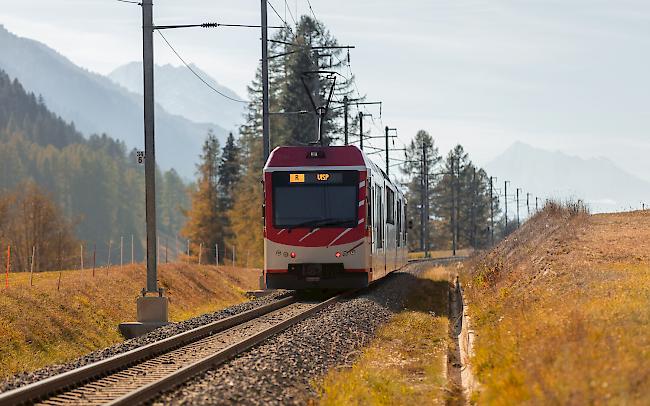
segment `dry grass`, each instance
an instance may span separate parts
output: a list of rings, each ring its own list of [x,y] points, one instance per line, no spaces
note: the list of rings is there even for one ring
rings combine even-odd
[[[425,274],[409,298],[406,309],[397,315],[386,325],[380,329],[377,336],[352,367],[329,372],[321,386],[320,405],[389,405],[444,404],[446,391],[444,356],[447,350],[448,336],[448,272],[441,267]]]
[[[135,300],[145,283],[145,271],[142,265],[98,269],[94,278],[90,270],[62,272],[61,291],[57,291],[59,272],[40,273],[34,275],[34,287],[29,287],[29,274],[10,274],[9,289],[0,290],[0,378],[17,372],[33,370],[54,363],[60,363],[121,341],[117,326],[121,322],[135,320]],[[259,271],[181,264],[161,265],[159,278],[170,299],[170,320],[178,321],[245,301],[245,291],[257,287]]]
[[[561,209],[557,205],[546,209],[493,250],[471,264],[465,277],[478,336],[474,366],[482,387],[474,400],[480,404],[650,404],[650,322],[650,212],[639,212],[590,216],[578,208]]]
[[[452,257],[454,253],[450,250],[435,250],[433,251],[429,251],[429,258],[435,259]],[[410,260],[419,259],[423,259],[425,254],[422,250],[418,252],[409,252],[408,257]],[[457,252],[457,256],[463,257],[470,256],[474,251],[471,249],[458,249]]]

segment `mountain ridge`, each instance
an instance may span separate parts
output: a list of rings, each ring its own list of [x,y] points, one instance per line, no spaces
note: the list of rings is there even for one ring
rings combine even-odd
[[[129,149],[143,149],[143,103],[141,97],[117,85],[108,78],[88,70],[75,64],[59,52],[36,40],[17,36],[0,25],[0,67],[12,77],[17,78],[28,91],[42,96],[48,108],[65,120],[74,123],[75,127],[87,137],[92,134],[106,133],[115,138],[125,142]],[[156,137],[158,162],[163,169],[175,168],[186,179],[193,178],[203,141],[209,129],[213,129],[220,140],[225,139],[226,130],[216,124],[208,123],[196,123],[180,116],[168,113],[162,106],[156,104]]]
[[[242,124],[245,111],[245,103],[240,103],[229,100],[210,89],[185,66],[174,66],[170,64],[156,65],[154,71],[156,101],[170,113],[180,115],[196,122],[216,122],[225,128],[235,130]],[[130,62],[115,69],[106,76],[132,93],[143,94],[142,73],[142,62]],[[191,69],[211,86],[228,97],[237,100],[245,100],[230,89],[220,83],[194,64],[190,64]]]
[[[538,196],[564,199],[569,198],[582,199],[588,203],[594,212],[618,211],[640,206],[642,202],[650,202],[650,183],[619,167],[616,163],[605,157],[583,158],[567,154],[561,151],[551,151],[539,148],[517,141],[511,145],[502,153],[485,165],[487,171],[498,178],[497,188],[507,179],[511,181],[512,190],[518,187],[526,188],[525,192],[531,192]]]

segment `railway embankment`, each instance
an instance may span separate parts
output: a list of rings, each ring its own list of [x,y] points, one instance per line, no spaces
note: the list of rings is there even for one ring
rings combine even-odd
[[[0,293],[0,379],[19,374],[0,386],[0,391],[42,378],[161,338],[206,322],[203,317],[211,320],[220,316],[215,310],[238,304],[227,311],[226,315],[245,310],[265,301],[248,302],[246,291],[257,287],[259,271],[227,267],[215,267],[184,264],[169,264],[160,266],[160,281],[170,299],[170,320],[176,322],[191,320],[166,327],[139,339],[124,341],[117,330],[118,323],[135,319],[135,300],[144,282],[144,268],[139,265],[96,269],[93,276],[93,270],[53,272],[35,274],[30,287],[29,273],[10,274],[9,287]]]
[[[471,398],[479,404],[650,404],[650,374],[647,367],[650,359],[650,211],[638,212],[590,215],[576,205],[565,206],[550,204],[494,249],[465,263],[462,275],[476,337],[473,368],[480,385]]]

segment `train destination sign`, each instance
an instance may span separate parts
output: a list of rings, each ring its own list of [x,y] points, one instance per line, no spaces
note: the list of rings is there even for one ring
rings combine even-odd
[[[337,172],[333,173],[327,172],[314,172],[310,173],[289,173],[289,183],[294,184],[343,184],[343,173]]]

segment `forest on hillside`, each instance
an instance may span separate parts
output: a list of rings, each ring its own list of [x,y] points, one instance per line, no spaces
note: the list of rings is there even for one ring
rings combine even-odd
[[[123,143],[115,140],[104,134],[85,137],[76,130],[73,123],[67,123],[49,111],[40,97],[27,92],[19,82],[0,70],[0,195],[7,195],[23,188],[26,182],[32,182],[51,198],[74,226],[75,237],[85,242],[89,247],[97,246],[97,262],[108,263],[109,244],[115,247],[111,254],[113,264],[119,260],[119,254],[116,248],[121,238],[128,241],[130,255],[130,242],[133,235],[136,260],[143,260],[144,228],[144,174],[142,165],[138,165],[134,151],[128,151]],[[158,221],[161,238],[177,235],[184,222],[183,208],[188,206],[187,186],[174,170],[163,173],[159,171],[157,175],[158,195]],[[9,243],[19,238],[10,234],[1,234],[0,243]]]

